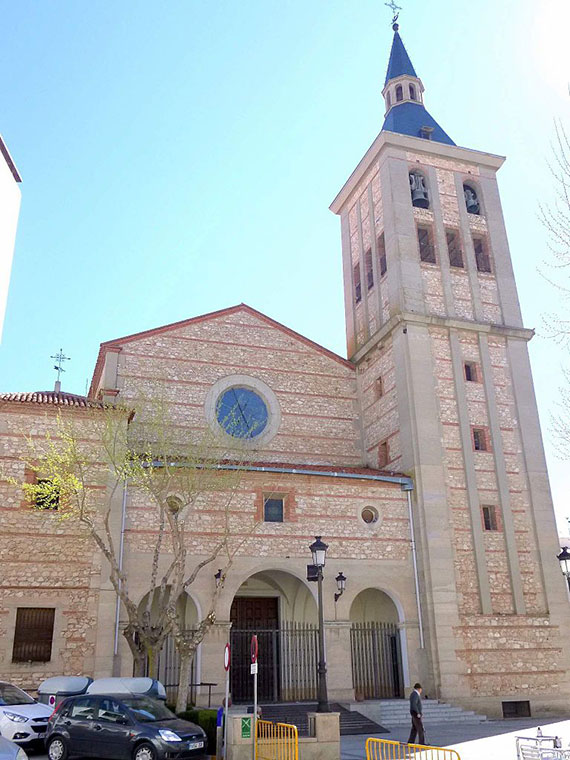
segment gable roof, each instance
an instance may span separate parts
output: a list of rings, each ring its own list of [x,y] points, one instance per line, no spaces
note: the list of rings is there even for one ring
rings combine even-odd
[[[355,369],[354,364],[345,358],[317,343],[244,303],[194,317],[136,333],[101,343],[99,352],[89,392],[90,397],[94,396],[103,369],[105,356],[108,351],[120,351],[123,345],[151,336],[178,329],[205,321],[222,317],[240,312],[244,312],[259,319],[302,343],[348,368]]]

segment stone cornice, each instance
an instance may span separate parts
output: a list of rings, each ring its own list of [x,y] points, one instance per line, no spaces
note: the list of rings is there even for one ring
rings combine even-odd
[[[399,327],[404,327],[409,324],[418,324],[426,326],[434,326],[449,329],[466,330],[478,333],[518,339],[527,342],[531,340],[535,333],[534,329],[476,322],[454,318],[446,318],[433,315],[424,315],[413,313],[402,313],[392,317],[362,346],[349,358],[356,366],[373,347],[387,338]]]
[[[437,155],[446,158],[498,170],[505,161],[505,157],[493,154],[409,136],[386,131],[381,131],[333,201],[329,208],[336,214],[340,214],[347,201],[373,163],[380,158],[387,148],[394,147],[408,151]]]

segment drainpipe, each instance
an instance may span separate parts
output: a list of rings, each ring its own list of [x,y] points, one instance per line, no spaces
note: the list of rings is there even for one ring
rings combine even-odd
[[[127,490],[127,484],[125,480],[123,490],[122,507],[121,526],[119,552],[119,570],[122,571],[123,567],[124,545],[124,539],[126,516]],[[119,628],[120,607],[121,601],[119,595],[117,594],[116,604],[115,619],[114,650],[114,657],[116,658],[118,654]],[[121,588],[121,578],[118,579],[119,589]]]
[[[425,648],[424,634],[422,618],[421,602],[420,597],[416,547],[412,507],[411,488],[406,489],[407,496],[410,528],[410,542],[411,546],[414,576],[417,610],[419,626],[420,648]]]

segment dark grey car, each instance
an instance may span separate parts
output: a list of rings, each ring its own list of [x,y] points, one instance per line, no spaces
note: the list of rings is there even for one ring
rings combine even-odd
[[[106,695],[86,695],[66,698],[49,719],[46,737],[46,743],[49,760],[63,760],[75,756],[106,758],[117,760],[199,760],[205,757],[207,739],[205,733],[199,726],[178,718],[160,701],[144,696]]]

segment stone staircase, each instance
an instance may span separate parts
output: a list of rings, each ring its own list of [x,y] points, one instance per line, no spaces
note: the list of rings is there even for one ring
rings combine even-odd
[[[410,726],[409,703],[407,699],[388,699],[386,700],[373,700],[356,703],[345,704],[344,706],[353,711],[357,711],[374,722],[387,727]],[[441,702],[437,700],[424,700],[422,702],[423,716],[425,726],[450,722],[463,724],[478,724],[487,720],[486,716]]]
[[[262,705],[262,718],[269,721],[289,723],[296,725],[300,736],[308,736],[308,713],[316,711],[317,705],[313,703],[283,703],[279,704]],[[387,729],[357,710],[350,709],[337,703],[330,703],[331,711],[340,713],[340,735],[372,734],[387,733]]]

